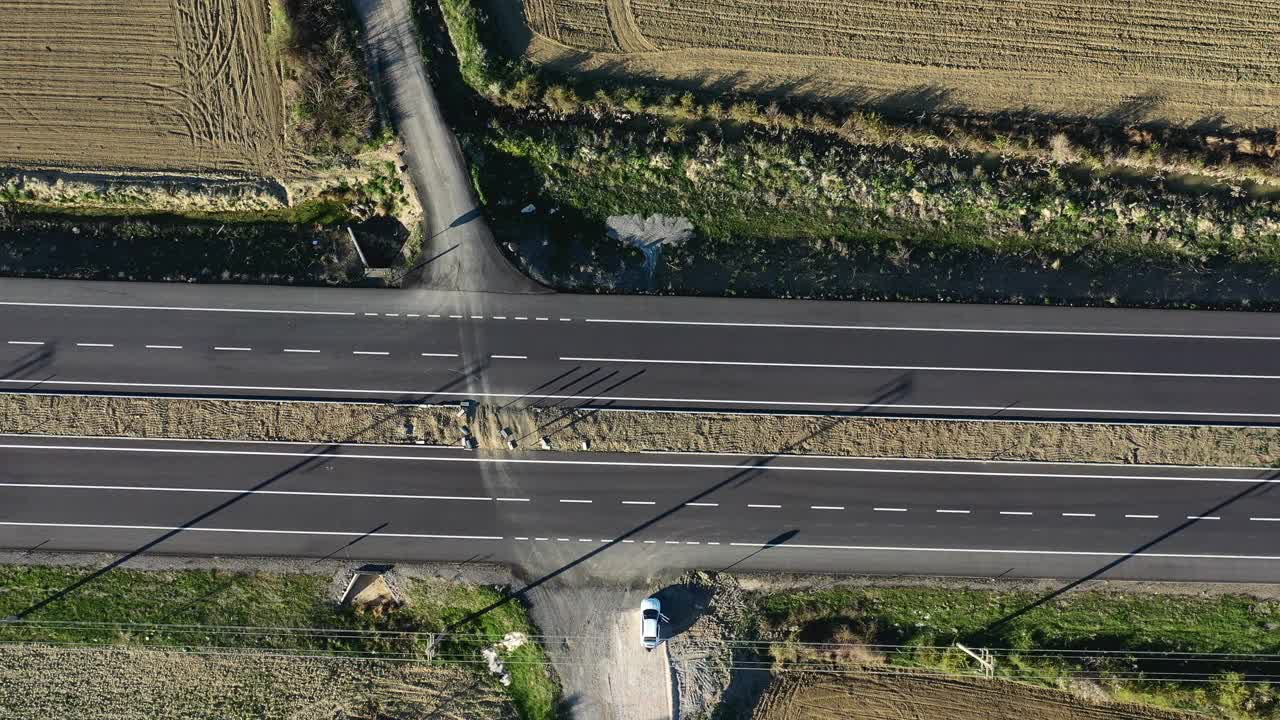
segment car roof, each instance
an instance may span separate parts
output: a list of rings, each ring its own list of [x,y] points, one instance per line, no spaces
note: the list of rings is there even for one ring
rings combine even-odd
[[[655,597],[649,597],[642,601],[641,606],[642,611],[651,609],[660,611],[661,607],[660,601]]]

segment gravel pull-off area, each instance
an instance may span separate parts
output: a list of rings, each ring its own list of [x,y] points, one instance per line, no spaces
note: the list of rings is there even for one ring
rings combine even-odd
[[[515,720],[517,714],[505,695],[462,669],[344,658],[296,658],[236,652],[220,655],[199,655],[171,651],[113,648],[29,646],[0,646],[0,718],[109,718],[116,720],[275,718],[294,720],[418,719],[453,720]]]
[[[776,679],[752,716],[753,720],[975,720],[1189,720],[1198,716],[1128,705],[1087,703],[1066,693],[1003,681],[972,678],[926,676],[906,671],[889,671],[882,668],[871,668],[875,674],[785,674]]]
[[[666,642],[650,652],[641,646],[639,602],[648,595],[646,589],[607,585],[597,582],[582,585],[556,582],[541,586],[527,595],[531,617],[547,639],[545,648],[561,681],[563,702],[575,720],[672,720],[671,675]]]
[[[0,432],[19,433],[270,441],[459,444],[465,425],[482,449],[507,450],[503,429],[511,429],[521,450],[537,450],[544,436],[556,451],[577,451],[586,440],[591,451],[620,452],[656,451],[1014,460],[1186,465],[1269,466],[1280,462],[1280,428],[1266,427],[1016,422],[621,410],[515,406],[504,408],[480,405],[467,417],[458,416],[456,405],[230,400],[56,395],[0,393]]]

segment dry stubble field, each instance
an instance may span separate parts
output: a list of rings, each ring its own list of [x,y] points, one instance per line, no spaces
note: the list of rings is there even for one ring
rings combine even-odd
[[[786,674],[773,682],[753,715],[753,720],[934,720],[941,718],[960,720],[1189,720],[1197,716],[1126,705],[1088,703],[1063,692],[1007,682],[958,677],[942,677],[906,672],[887,671],[883,674],[819,675]]]
[[[275,175],[285,161],[285,117],[278,63],[268,44],[271,19],[268,0],[11,0],[0,3],[0,164],[28,168],[136,170],[178,172],[213,170]]]
[[[991,111],[1030,109],[1042,112],[1110,118],[1122,122],[1222,122],[1242,127],[1280,128],[1280,14],[1273,3],[1242,0],[744,0],[488,0],[503,25],[531,60],[570,72],[606,72],[699,86],[718,84],[751,91],[778,91],[844,99],[894,108]],[[514,5],[521,2],[527,28],[518,28]]]

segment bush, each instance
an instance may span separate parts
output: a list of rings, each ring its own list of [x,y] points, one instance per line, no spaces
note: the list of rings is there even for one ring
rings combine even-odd
[[[347,5],[343,0],[286,0],[285,10],[294,28],[284,51],[289,78],[294,83],[295,121],[299,141],[306,152],[321,156],[352,156],[379,134],[378,114],[355,39],[354,29]]]

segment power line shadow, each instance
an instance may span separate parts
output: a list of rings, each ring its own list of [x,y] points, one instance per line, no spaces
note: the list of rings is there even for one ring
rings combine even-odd
[[[498,608],[518,598],[524,601],[528,593],[630,539],[678,513],[691,503],[700,502],[722,489],[731,486],[745,476],[762,470],[776,458],[772,457],[749,459],[738,470],[689,497],[677,503],[601,545],[514,590],[508,590],[502,597],[486,606],[470,613],[445,628],[444,634],[451,634]],[[841,420],[836,418],[825,420],[815,429],[804,437],[789,443],[779,455],[783,454],[812,440],[826,432]],[[787,541],[795,537],[799,531],[793,530],[778,536],[774,540],[785,537]]]
[[[247,489],[184,522],[172,529],[134,549],[123,554],[104,566],[56,591],[0,622],[17,622],[64,598],[121,566],[200,523],[254,495],[258,492],[291,475],[302,474],[318,468],[331,458],[341,455],[343,449],[341,444],[357,438],[385,424],[399,419],[398,403],[380,418],[376,418],[364,428],[354,431],[345,438],[323,446],[313,446],[313,453]],[[383,524],[363,534],[335,552],[340,551],[372,536],[386,527],[388,523]],[[469,375],[465,374],[433,392],[440,392],[458,382],[465,381]],[[430,394],[416,397],[412,404],[419,404],[426,401]]]
[[[54,343],[25,353],[18,357],[10,367],[1,375],[0,379],[20,379],[31,373],[39,371],[51,365],[57,353],[57,345]]]
[[[1133,559],[1197,524],[1203,522],[1202,518],[1214,516],[1218,512],[1249,496],[1265,494],[1280,476],[1280,471],[1269,475],[1258,482],[1237,493],[1194,515],[1188,516],[1187,520],[1168,530],[1093,571],[1047,594],[988,625],[984,630],[984,634],[993,634],[1021,617]]]
[[[6,621],[20,621],[97,580],[111,571],[188,529],[251,496],[255,493],[290,475],[326,458],[337,450],[336,446],[330,445],[320,450],[318,454],[305,458],[225,501],[189,519],[173,529],[122,555],[106,565],[60,589],[9,617]]]

